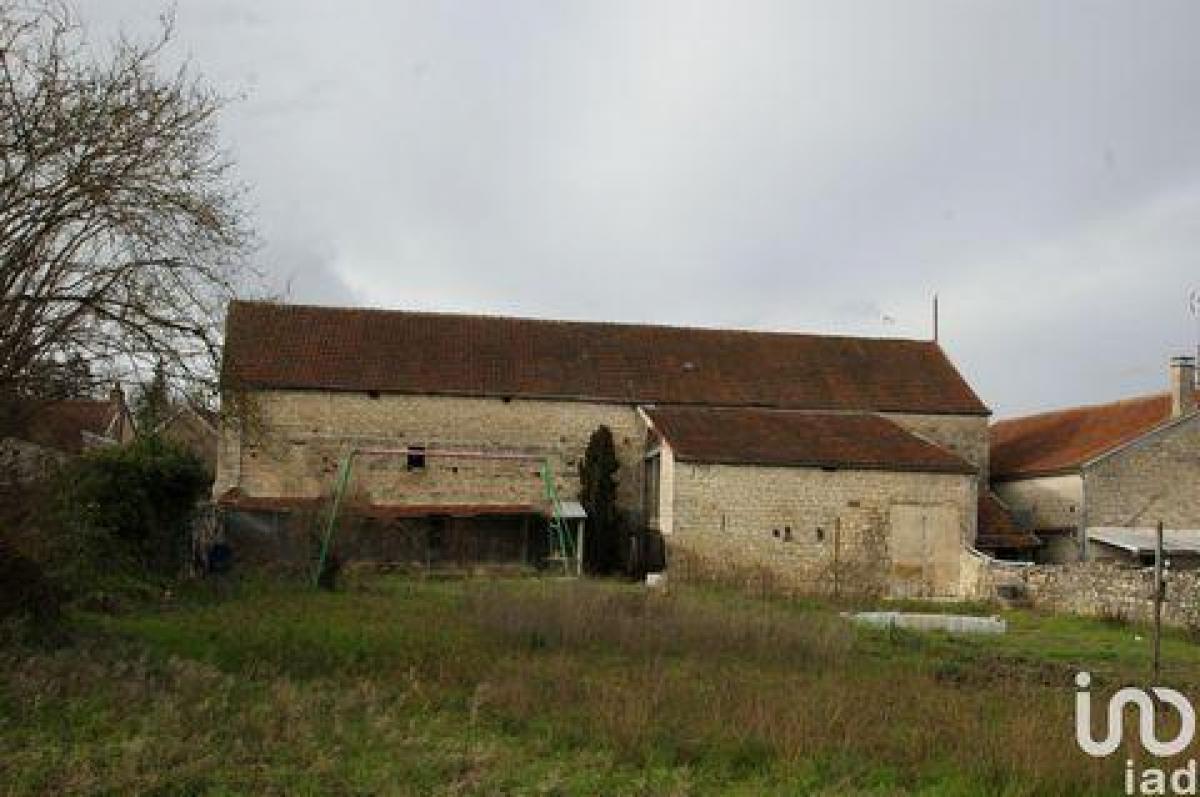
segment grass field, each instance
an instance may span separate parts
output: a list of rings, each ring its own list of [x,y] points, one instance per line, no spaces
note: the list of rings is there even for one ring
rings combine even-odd
[[[1120,793],[1124,754],[1102,762],[1086,758],[1074,746],[1072,677],[1077,668],[1095,672],[1099,688],[1146,682],[1150,645],[1146,630],[1097,621],[1008,612],[1011,632],[1002,638],[856,631],[828,606],[752,599],[721,592],[676,589],[668,596],[646,594],[637,586],[616,583],[515,580],[438,581],[388,577],[358,581],[333,595],[285,584],[206,585],[167,604],[116,616],[82,614],[73,618],[71,643],[52,650],[12,644],[0,650],[0,783],[6,793],[289,794],[447,793],[460,794],[1057,794]],[[1192,697],[1200,694],[1200,646],[1171,635],[1164,645],[1170,680]]]

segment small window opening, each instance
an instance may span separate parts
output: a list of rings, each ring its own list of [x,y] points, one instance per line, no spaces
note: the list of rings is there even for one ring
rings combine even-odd
[[[779,538],[780,536],[780,530],[776,528],[772,530],[772,534],[775,538]]]
[[[824,542],[824,531],[822,527],[817,527],[815,532],[816,538],[818,542]]]
[[[406,461],[407,470],[423,470],[426,466],[426,447],[413,445],[408,447]]]
[[[790,526],[785,526],[783,533],[783,540],[786,542],[791,542],[793,539],[793,535]]]
[[[368,397],[373,400],[378,400],[380,397],[380,390],[368,390],[367,393]]]

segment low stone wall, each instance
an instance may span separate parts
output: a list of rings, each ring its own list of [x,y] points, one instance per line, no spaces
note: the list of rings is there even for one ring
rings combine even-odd
[[[1153,618],[1153,569],[1104,562],[1090,561],[1060,565],[1036,565],[1024,569],[1021,577],[1025,585],[1027,596],[1033,607],[1049,611],[1101,617],[1109,617],[1138,622],[1150,622]],[[1167,575],[1163,617],[1164,624],[1192,628],[1200,627],[1200,571],[1173,571]]]

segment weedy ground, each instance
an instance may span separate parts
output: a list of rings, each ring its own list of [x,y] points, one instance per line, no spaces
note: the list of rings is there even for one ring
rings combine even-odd
[[[667,596],[617,582],[541,580],[435,580],[391,576],[360,579],[336,593],[315,592],[304,584],[260,581],[201,584],[169,602],[119,615],[75,614],[66,641],[52,647],[10,642],[0,648],[0,793],[223,794],[791,794],[1064,795],[1121,793],[1125,752],[1097,761],[1079,753],[1074,740],[1074,673],[1082,668],[1094,673],[1098,709],[1105,689],[1148,681],[1151,637],[1143,627],[1006,611],[1011,631],[1002,637],[964,637],[865,630],[852,627],[832,605],[753,598],[722,591],[676,588]],[[1200,698],[1200,645],[1171,633],[1163,644],[1169,682]]]

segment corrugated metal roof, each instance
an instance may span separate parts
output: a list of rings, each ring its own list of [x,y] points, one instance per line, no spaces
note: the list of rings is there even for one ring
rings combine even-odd
[[[1137,554],[1154,554],[1156,547],[1156,529],[1144,527],[1096,527],[1087,529],[1087,539],[1100,542]],[[1189,529],[1183,530],[1172,529],[1164,531],[1164,551],[1168,554],[1193,554],[1200,555],[1200,529]]]
[[[561,501],[561,507],[562,517],[569,519],[586,519],[587,515],[586,511],[580,502],[572,500]]]

